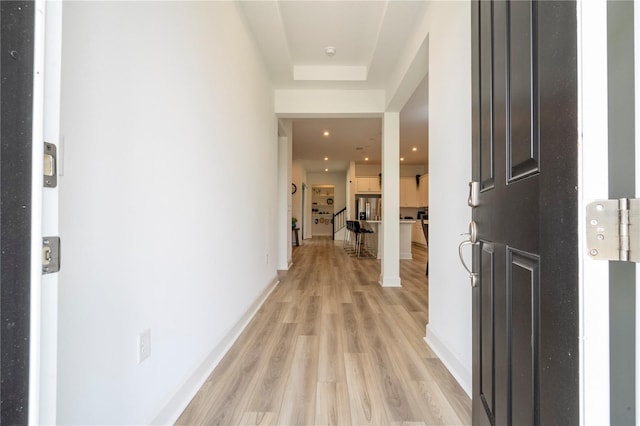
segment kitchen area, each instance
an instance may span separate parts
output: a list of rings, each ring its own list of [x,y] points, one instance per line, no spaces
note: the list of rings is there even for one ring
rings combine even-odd
[[[412,259],[411,248],[414,243],[426,248],[427,242],[423,233],[421,218],[428,225],[428,173],[419,173],[421,168],[407,166],[403,171],[401,167],[400,188],[400,231],[400,259]],[[381,176],[371,176],[359,175],[354,178],[351,185],[355,203],[355,218],[366,222],[363,226],[369,226],[374,233],[374,237],[366,239],[366,250],[380,258],[381,250],[377,250],[381,246],[382,224],[382,209]],[[371,168],[363,170],[371,175]]]

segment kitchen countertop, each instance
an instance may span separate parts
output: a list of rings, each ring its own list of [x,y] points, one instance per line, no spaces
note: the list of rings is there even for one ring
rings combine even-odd
[[[414,219],[400,219],[399,222],[402,223],[414,223],[417,221]],[[366,222],[371,223],[382,223],[382,221],[380,220],[366,220]]]

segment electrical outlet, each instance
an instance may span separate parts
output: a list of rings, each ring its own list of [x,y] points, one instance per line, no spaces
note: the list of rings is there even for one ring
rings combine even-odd
[[[148,329],[138,334],[137,338],[138,356],[138,363],[140,363],[150,356],[151,352],[150,329]]]

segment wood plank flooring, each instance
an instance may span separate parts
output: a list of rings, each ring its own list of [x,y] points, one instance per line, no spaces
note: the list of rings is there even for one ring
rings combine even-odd
[[[428,316],[427,281],[425,274],[426,250],[414,246],[414,261],[401,261],[402,288],[384,288],[379,285],[380,263],[376,259],[351,257],[330,239],[313,239],[294,249],[292,266],[178,420],[180,425],[471,425],[471,402],[449,372],[423,341]]]

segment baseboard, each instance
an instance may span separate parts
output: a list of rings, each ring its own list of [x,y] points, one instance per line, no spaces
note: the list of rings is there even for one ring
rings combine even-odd
[[[472,394],[472,372],[461,363],[460,361],[447,347],[427,325],[427,329],[425,341],[436,355],[437,355],[453,376],[470,398]]]
[[[383,277],[381,274],[379,284],[384,287],[402,287],[400,277]]]
[[[227,352],[252,319],[267,298],[279,282],[278,278],[274,277],[264,290],[231,329],[227,334],[206,358],[150,423],[156,425],[173,425],[188,405]]]
[[[412,260],[413,258],[411,251],[407,252],[400,252],[399,257],[400,260]]]

